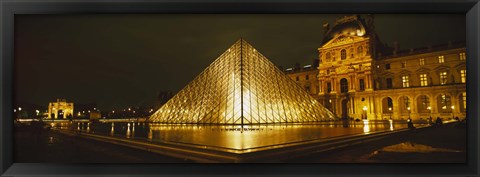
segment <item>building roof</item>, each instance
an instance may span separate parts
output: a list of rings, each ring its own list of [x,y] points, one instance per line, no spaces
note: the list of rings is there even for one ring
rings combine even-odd
[[[464,48],[466,47],[466,43],[463,41],[460,41],[456,42],[452,42],[441,44],[433,45],[425,47],[406,49],[404,49],[393,52],[394,51],[386,52],[382,52],[383,56],[379,56],[378,59],[381,60],[385,59],[396,58],[406,56],[422,54],[434,52],[447,50],[451,49]]]
[[[346,35],[362,36],[367,35],[368,32],[365,20],[358,15],[354,15],[350,16],[346,16],[336,21],[332,28],[328,29],[323,39],[322,44],[325,44],[336,36],[341,34]]]

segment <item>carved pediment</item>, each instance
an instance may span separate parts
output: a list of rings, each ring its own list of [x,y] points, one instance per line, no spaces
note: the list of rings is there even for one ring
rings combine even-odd
[[[360,41],[368,39],[369,38],[356,36],[351,36],[339,35],[339,36],[334,38],[328,42],[324,45],[323,44],[322,48],[329,47],[337,46],[346,44],[350,44],[351,43]]]
[[[426,73],[430,72],[430,69],[422,67],[422,68],[417,69],[416,72],[417,73]]]

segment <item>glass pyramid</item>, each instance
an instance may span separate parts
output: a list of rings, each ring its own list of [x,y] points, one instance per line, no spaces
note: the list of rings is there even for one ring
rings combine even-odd
[[[299,123],[324,121],[337,118],[330,112],[265,57],[244,40],[240,39],[236,42],[186,86],[151,116],[149,121],[159,123],[204,124],[230,124],[237,125],[283,123]]]

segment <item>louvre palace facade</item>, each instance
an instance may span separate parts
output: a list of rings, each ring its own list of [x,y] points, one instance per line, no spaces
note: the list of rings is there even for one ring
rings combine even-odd
[[[327,108],[339,117],[343,118],[377,120],[389,119],[398,120],[411,118],[414,120],[440,117],[446,119],[457,117],[462,118],[466,117],[466,48],[464,42],[445,42],[445,44],[433,45],[414,49],[400,50],[397,43],[390,47],[383,44],[375,31],[374,16],[370,15],[361,16],[353,15],[340,18],[332,25],[324,24],[324,38],[321,45],[318,49],[319,55],[318,60],[311,65],[300,67],[288,68],[285,73],[289,76]]]

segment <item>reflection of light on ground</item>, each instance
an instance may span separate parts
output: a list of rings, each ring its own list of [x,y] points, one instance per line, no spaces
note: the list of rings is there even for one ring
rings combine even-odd
[[[127,124],[127,128],[126,137],[129,138],[130,138],[131,134],[130,127],[130,123]]]
[[[151,141],[161,141],[178,142],[236,149],[242,149],[251,148],[297,142],[355,134],[370,133],[374,131],[389,130],[390,126],[388,121],[379,123],[364,121],[366,122],[351,122],[348,127],[344,127],[343,123],[335,124],[287,124],[265,125],[244,125],[243,127],[238,125],[222,125],[224,126],[214,125],[209,126],[203,125],[190,125],[180,124],[176,125],[160,124],[150,124],[146,134]]]
[[[364,133],[369,133],[370,131],[369,121],[367,120],[363,120],[364,125],[363,130]]]
[[[387,146],[377,151],[390,152],[415,152],[422,153],[441,152],[462,152],[456,150],[441,148],[433,148],[435,147],[425,145],[408,142],[405,142],[395,145]]]
[[[390,128],[391,131],[395,130],[394,129],[393,124],[393,120],[389,120]]]
[[[113,136],[115,131],[114,130],[114,123],[112,123],[111,126],[110,134]]]

